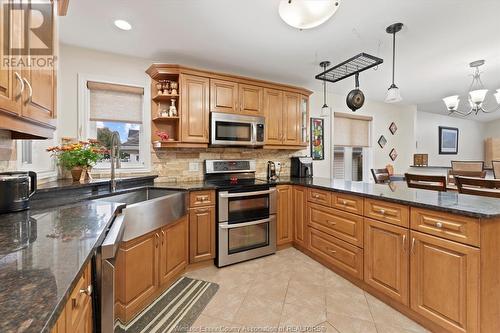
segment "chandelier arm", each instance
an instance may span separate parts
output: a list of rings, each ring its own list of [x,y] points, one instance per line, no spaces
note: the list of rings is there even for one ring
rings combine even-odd
[[[486,110],[485,108],[481,108],[482,112],[487,114],[496,112],[500,110],[500,105],[497,105],[496,107],[491,110]]]

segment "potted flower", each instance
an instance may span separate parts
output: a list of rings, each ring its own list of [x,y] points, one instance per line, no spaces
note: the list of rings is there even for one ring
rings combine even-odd
[[[71,171],[73,181],[87,180],[92,178],[90,176],[90,171],[93,165],[104,157],[104,154],[107,153],[107,149],[100,144],[97,140],[93,139],[86,141],[73,142],[73,140],[63,139],[63,142],[60,146],[50,147],[46,150],[53,153],[51,154],[57,157],[59,165],[66,169]]]

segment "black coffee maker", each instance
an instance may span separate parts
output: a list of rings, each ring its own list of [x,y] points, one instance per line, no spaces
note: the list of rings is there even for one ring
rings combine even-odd
[[[313,161],[311,157],[291,157],[291,169],[290,173],[291,177],[304,178],[308,178],[313,177]]]

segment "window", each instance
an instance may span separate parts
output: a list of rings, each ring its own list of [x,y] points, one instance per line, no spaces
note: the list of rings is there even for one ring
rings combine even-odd
[[[113,132],[118,132],[120,139],[120,168],[127,172],[139,171],[143,172],[149,169],[150,152],[149,145],[150,133],[149,118],[145,115],[149,114],[149,109],[145,111],[146,99],[144,86],[114,83],[104,80],[93,80],[81,77],[80,82],[85,102],[80,115],[81,126],[80,133],[80,139],[96,138],[106,147],[110,149]],[[110,156],[105,154],[105,158],[96,165],[94,169],[110,169]]]
[[[369,180],[368,170],[367,166],[370,154],[370,132],[372,117],[354,116],[336,112],[334,115],[334,124],[333,143],[334,149],[332,166],[334,178],[356,181]]]
[[[57,176],[56,161],[50,157],[50,153],[46,151],[47,148],[55,145],[55,139],[48,139],[46,140],[17,140],[17,169],[21,171],[32,171],[36,172],[39,179]]]

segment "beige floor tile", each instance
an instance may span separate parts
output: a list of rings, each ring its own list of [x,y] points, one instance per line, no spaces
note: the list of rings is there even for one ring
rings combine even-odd
[[[338,290],[334,292],[330,290],[327,291],[326,302],[327,311],[328,313],[345,315],[348,316],[364,320],[371,321],[373,320],[366,300],[364,294],[354,293],[348,290]]]
[[[248,291],[248,294],[254,297],[264,298],[272,300],[279,302],[284,302],[285,296],[287,292],[288,284],[289,279],[284,279],[280,277],[273,277],[266,280],[254,281],[254,282]]]
[[[233,332],[238,333],[241,326],[233,323],[216,318],[201,314],[194,323],[191,327],[190,332],[212,332],[214,333],[219,332],[229,333]]]
[[[242,325],[254,327],[277,327],[281,317],[283,303],[249,295],[247,295],[234,318],[234,322]]]
[[[308,328],[312,328],[325,321],[326,319],[326,309],[323,307],[300,304],[294,303],[296,304],[284,304],[280,322],[280,327],[287,327],[304,329]]]
[[[303,283],[296,280],[291,280],[288,286],[287,292],[286,294],[285,303],[302,304],[309,305],[313,305],[325,307],[326,305],[326,300],[325,287],[320,285],[308,283]]]
[[[239,292],[231,290],[227,291],[221,291],[219,290],[206,307],[201,314],[207,315],[211,317],[228,321],[232,321],[246,296],[246,292]]]
[[[316,326],[316,332],[327,333],[340,333],[336,328],[332,326],[329,322],[326,321]]]
[[[408,329],[400,327],[396,327],[378,323],[375,323],[378,333],[415,333],[416,331]],[[422,331],[417,331],[418,332],[430,332],[426,330]]]
[[[404,328],[409,331],[416,332],[427,332],[427,330],[415,322],[381,301],[367,293],[366,294],[366,298],[374,321],[378,324],[382,324],[395,327]]]
[[[341,333],[377,333],[375,325],[373,322],[360,319],[343,315],[337,314],[327,313],[327,321],[336,329]]]

